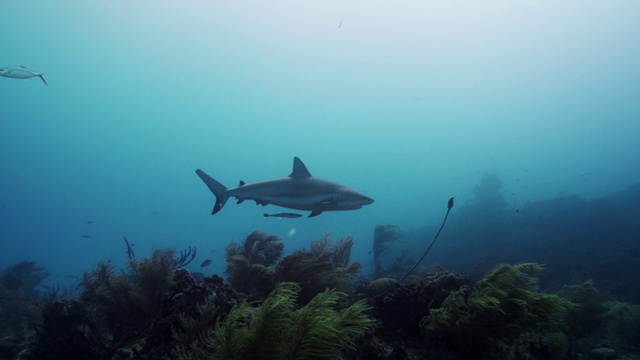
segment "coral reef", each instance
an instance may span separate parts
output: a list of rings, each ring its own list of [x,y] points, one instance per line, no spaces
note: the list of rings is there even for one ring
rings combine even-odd
[[[78,294],[52,286],[45,294],[37,286],[47,273],[32,262],[24,262],[4,271],[0,279],[0,358],[21,360],[42,359],[173,359],[184,360],[273,358],[284,359],[368,359],[379,360],[435,358],[444,360],[469,359],[623,359],[640,350],[640,306],[614,300],[609,294],[598,291],[595,281],[566,285],[556,294],[540,293],[538,278],[541,266],[535,263],[496,266],[472,286],[467,275],[435,267],[407,276],[404,283],[390,277],[353,279],[361,264],[351,261],[352,237],[332,242],[327,234],[311,243],[310,249],[297,250],[282,259],[283,246],[279,238],[254,231],[241,243],[227,246],[229,285],[219,276],[194,276],[183,267],[195,257],[195,248],[180,252],[164,249],[157,250],[148,258],[136,259],[131,251],[127,251],[127,264],[122,270],[105,260],[81,278]],[[495,188],[495,182],[488,181],[487,188]]]

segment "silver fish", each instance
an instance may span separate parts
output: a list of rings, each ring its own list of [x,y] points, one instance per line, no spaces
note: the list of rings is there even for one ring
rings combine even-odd
[[[294,213],[279,212],[279,213],[274,214],[270,214],[264,213],[264,215],[263,215],[265,218],[270,217],[289,218],[297,218],[302,216],[302,215]]]
[[[26,79],[34,77],[40,77],[44,84],[48,86],[47,81],[43,78],[44,73],[38,73],[26,67],[22,66],[7,66],[3,67],[0,67],[0,76],[11,78],[22,79]]]

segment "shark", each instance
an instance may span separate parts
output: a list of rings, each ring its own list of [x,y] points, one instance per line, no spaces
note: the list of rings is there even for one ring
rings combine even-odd
[[[215,196],[216,201],[212,211],[212,215],[220,211],[230,197],[237,198],[237,205],[246,200],[253,200],[258,205],[266,206],[270,204],[297,210],[311,211],[308,217],[315,217],[326,211],[339,211],[360,209],[362,206],[372,204],[375,200],[346,186],[312,176],[303,162],[297,157],[293,158],[293,169],[290,175],[286,177],[267,180],[247,184],[241,180],[238,187],[228,188],[198,168],[195,173],[200,177]]]

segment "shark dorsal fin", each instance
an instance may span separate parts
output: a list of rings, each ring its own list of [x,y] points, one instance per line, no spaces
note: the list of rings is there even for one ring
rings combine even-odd
[[[294,157],[293,168],[292,173],[288,176],[291,177],[310,177],[312,176],[309,172],[304,164],[298,157]]]

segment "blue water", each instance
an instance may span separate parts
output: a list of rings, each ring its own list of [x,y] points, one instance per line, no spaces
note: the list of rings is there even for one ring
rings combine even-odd
[[[0,17],[0,65],[23,65],[45,74],[49,87],[36,78],[26,80],[0,79],[0,270],[22,260],[34,260],[51,272],[50,282],[65,284],[103,258],[122,264],[125,259],[124,235],[135,245],[136,256],[148,256],[155,247],[198,248],[197,264],[208,257],[214,261],[208,272],[223,273],[225,245],[257,229],[283,237],[287,251],[299,249],[328,231],[335,240],[351,234],[355,239],[353,258],[363,261],[365,274],[373,267],[369,252],[375,225],[392,223],[406,230],[439,223],[451,195],[460,205],[473,199],[473,189],[485,173],[500,174],[505,198],[512,208],[565,193],[591,199],[619,192],[640,180],[637,139],[640,134],[640,45],[640,4],[636,1],[542,2],[538,1],[452,2],[258,2],[80,2],[3,1]],[[376,199],[375,203],[357,211],[328,212],[311,219],[264,219],[261,214],[285,209],[229,202],[221,212],[211,217],[214,197],[193,171],[199,167],[227,186],[289,175],[294,155],[302,158],[312,175],[344,184]]]

